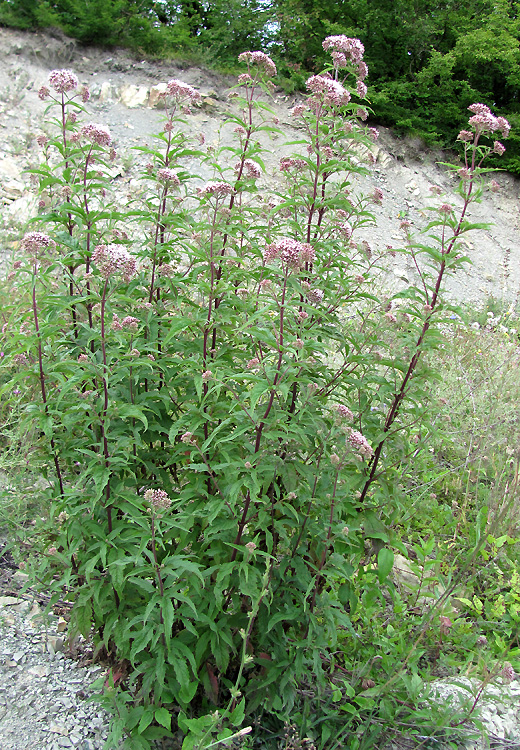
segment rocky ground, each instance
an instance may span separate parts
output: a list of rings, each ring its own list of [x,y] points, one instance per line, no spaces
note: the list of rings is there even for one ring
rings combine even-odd
[[[16,250],[25,225],[37,208],[24,170],[38,163],[37,134],[41,132],[44,106],[36,94],[52,68],[72,68],[93,94],[88,106],[93,121],[109,124],[119,153],[115,174],[118,194],[123,201],[137,186],[139,156],[131,147],[151,140],[151,133],[156,132],[162,115],[155,105],[160,84],[176,76],[199,89],[203,95],[202,105],[191,117],[191,128],[205,135],[207,145],[230,137],[231,130],[222,124],[232,107],[226,95],[234,81],[195,67],[135,60],[125,53],[82,48],[60,35],[24,34],[0,28],[0,263],[5,271]],[[56,614],[49,620],[41,616],[45,600],[20,597],[20,572],[17,579],[12,561],[0,555],[0,678],[0,750],[77,748],[95,750],[102,747],[107,731],[106,715],[88,700],[89,684],[102,668],[65,657],[64,618]],[[504,173],[495,177],[502,187],[498,193],[484,192],[482,203],[474,208],[470,219],[491,225],[468,240],[467,251],[473,262],[471,270],[450,282],[449,292],[454,301],[480,306],[491,296],[501,299],[507,307],[516,305],[520,294],[520,245],[518,241],[519,180]],[[375,251],[403,241],[398,229],[401,218],[409,218],[418,229],[425,225],[433,185],[449,190],[453,182],[435,162],[449,160],[446,155],[429,153],[416,141],[396,138],[385,130],[373,148],[374,166],[365,183],[366,193],[379,186],[385,195],[381,207],[376,207],[376,226],[364,229],[364,236]],[[494,747],[520,748],[520,685],[519,681],[490,690],[483,717]],[[272,107],[285,135],[266,142],[269,150],[264,184],[275,188],[280,182],[278,161],[288,150],[282,143],[298,136],[289,112],[295,100],[275,91]],[[388,269],[383,281],[388,289],[414,282],[414,269],[401,259]],[[490,747],[483,741],[474,747]]]

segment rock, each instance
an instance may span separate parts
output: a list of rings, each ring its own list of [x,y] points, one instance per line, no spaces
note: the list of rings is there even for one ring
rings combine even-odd
[[[497,740],[508,740],[508,747],[517,747],[520,742],[520,717],[518,709],[520,702],[520,685],[517,681],[510,684],[489,684],[484,687],[472,715],[482,723],[484,730],[479,740],[466,743],[467,750],[483,750],[489,747],[486,735],[490,735]],[[450,703],[457,708],[471,720],[469,713],[482,686],[480,680],[471,680],[465,677],[459,677],[436,681],[430,686],[432,691],[430,700],[435,702]]]
[[[58,633],[60,633],[66,631],[68,627],[68,623],[67,622],[63,617],[59,617],[57,625],[57,629]]]
[[[52,733],[56,733],[65,736],[69,735],[68,734],[68,730],[65,726],[57,724],[58,723],[51,723],[49,727],[49,731]]]
[[[23,176],[22,171],[19,165],[19,161],[11,157],[4,157],[0,162],[0,190],[5,196],[13,198],[22,195],[26,187],[23,181]]]
[[[30,219],[36,216],[38,211],[38,201],[35,195],[27,193],[21,197],[11,202],[6,208],[5,213],[18,223],[20,225],[24,225],[28,223]]]
[[[60,637],[49,635],[46,640],[46,647],[47,651],[51,654],[55,654],[60,652],[64,650],[64,639]]]
[[[115,91],[113,86],[110,82],[106,81],[101,84],[99,92],[99,101],[103,103],[111,101],[115,99]]]
[[[162,95],[166,93],[167,87],[167,83],[160,83],[152,86],[150,89],[148,101],[148,107],[153,108],[161,108],[164,106],[163,102]]]
[[[29,577],[28,574],[22,572],[22,571],[18,570],[12,575],[12,580],[18,584],[23,585],[26,583]]]
[[[0,606],[8,606],[17,605],[20,603],[20,599],[18,597],[8,596],[0,596]]]
[[[135,108],[145,106],[148,100],[149,94],[149,89],[145,86],[138,86],[131,84],[122,87],[119,93],[119,98],[122,104],[128,108]]]
[[[202,109],[208,112],[212,112],[216,111],[219,106],[217,100],[211,97],[207,96],[203,98],[201,104]]]

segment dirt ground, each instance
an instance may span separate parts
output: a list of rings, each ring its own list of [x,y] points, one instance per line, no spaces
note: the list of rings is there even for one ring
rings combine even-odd
[[[32,34],[0,29],[0,206],[4,227],[4,239],[0,254],[7,261],[16,245],[16,234],[34,210],[34,200],[28,193],[28,178],[22,171],[38,161],[38,148],[34,139],[41,129],[41,121],[45,105],[37,96],[39,87],[46,83],[49,70],[66,67],[73,69],[82,83],[89,85],[93,96],[87,106],[94,121],[109,125],[119,153],[121,166],[118,184],[122,200],[136,178],[139,158],[132,146],[152,141],[151,135],[158,130],[162,112],[149,106],[151,87],[177,77],[195,87],[203,94],[203,105],[191,116],[190,125],[197,132],[203,133],[208,145],[231,138],[233,129],[223,124],[232,108],[227,95],[235,80],[198,67],[173,63],[160,63],[134,59],[126,51],[83,48],[60,33]],[[370,193],[376,185],[383,190],[384,198],[381,207],[375,207],[376,225],[363,229],[357,239],[367,239],[375,253],[389,245],[399,247],[403,240],[398,224],[406,216],[418,230],[425,225],[429,214],[425,207],[432,204],[431,186],[438,185],[449,192],[456,182],[437,163],[452,160],[453,156],[429,151],[416,139],[398,138],[383,128],[373,151],[375,161],[370,176],[364,178],[363,190]],[[520,244],[518,240],[520,180],[500,172],[495,178],[502,188],[497,194],[485,189],[481,204],[472,206],[469,220],[488,224],[488,228],[469,234],[466,249],[473,266],[448,282],[447,290],[453,300],[480,306],[491,297],[500,298],[508,306],[517,305],[520,294]],[[283,142],[299,136],[289,112],[296,100],[277,89],[271,102],[274,116],[279,118],[283,134],[264,143],[268,149],[264,186],[275,189],[280,185],[279,158],[292,151]],[[383,283],[389,290],[415,283],[415,272],[411,263],[398,257],[387,270]],[[453,205],[461,205],[460,199],[453,199]]]

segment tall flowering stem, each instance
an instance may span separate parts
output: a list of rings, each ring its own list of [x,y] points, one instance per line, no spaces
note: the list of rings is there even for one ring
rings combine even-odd
[[[450,240],[446,239],[447,218],[452,212],[451,206],[445,203],[438,209],[443,216],[441,242],[441,260],[431,298],[427,294],[425,308],[426,316],[419,336],[415,345],[415,350],[404,376],[387,413],[383,429],[383,436],[376,447],[371,461],[368,476],[361,491],[360,502],[364,501],[371,486],[377,475],[378,466],[387,437],[398,416],[409,386],[423,351],[424,342],[439,304],[439,297],[443,280],[458,239],[465,227],[465,217],[472,198],[476,179],[479,175],[479,170],[485,158],[491,153],[502,153],[506,149],[496,141],[493,148],[479,146],[480,136],[500,131],[505,138],[509,134],[510,126],[505,118],[495,118],[486,105],[475,104],[468,107],[473,114],[469,121],[472,130],[462,130],[458,137],[464,144],[465,167],[457,172],[461,177],[461,191],[464,201],[458,221],[454,227]]]
[[[33,232],[26,235],[22,241],[22,245],[26,251],[32,256],[32,305],[33,317],[37,339],[39,376],[40,388],[44,409],[47,418],[49,415],[42,353],[41,334],[39,323],[38,311],[36,293],[36,285],[39,262],[39,256],[51,250],[55,247],[54,241],[46,235],[38,232]],[[63,479],[55,443],[53,435],[49,440],[61,497],[64,497],[64,488]]]

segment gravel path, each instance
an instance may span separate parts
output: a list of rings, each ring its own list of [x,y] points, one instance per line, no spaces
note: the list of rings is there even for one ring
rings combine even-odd
[[[89,702],[89,685],[103,672],[100,666],[81,667],[79,663],[63,655],[64,640],[60,629],[65,625],[63,618],[51,615],[43,618],[41,607],[35,602],[11,596],[0,596],[0,750],[60,750],[64,748],[77,748],[81,750],[101,750],[108,733],[108,716],[97,704]]]

